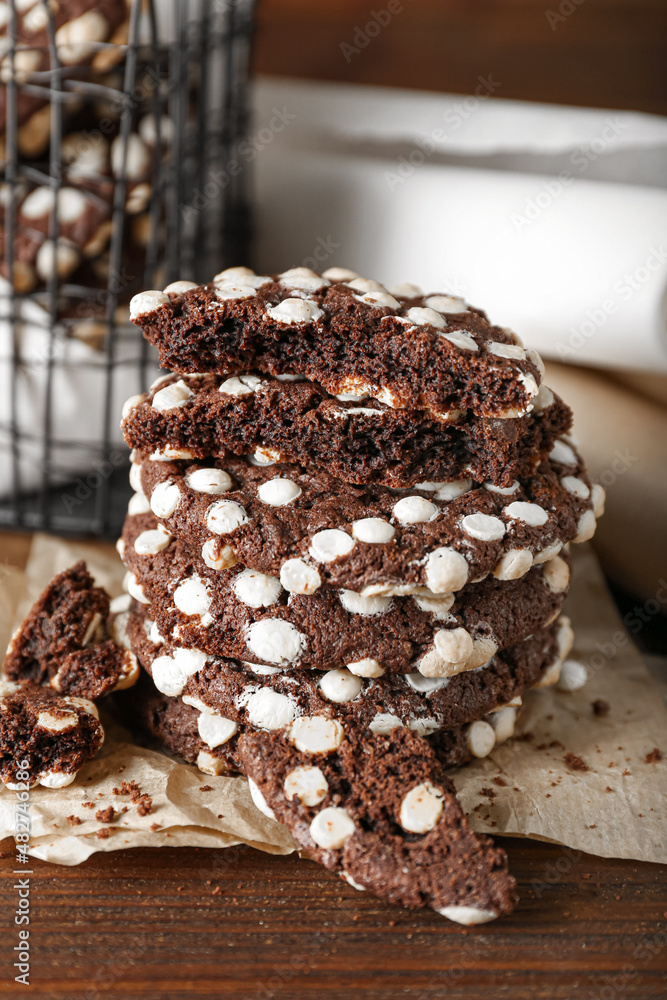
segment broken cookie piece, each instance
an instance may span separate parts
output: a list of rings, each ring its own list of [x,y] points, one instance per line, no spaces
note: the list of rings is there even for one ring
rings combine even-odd
[[[473,834],[456,798],[455,789],[442,770],[436,756],[421,737],[403,728],[381,735],[359,737],[331,720],[299,720],[285,733],[255,733],[243,735],[238,746],[245,770],[254,785],[254,798],[286,825],[295,839],[316,861],[345,878],[354,887],[408,906],[430,906],[447,918],[462,924],[481,924],[511,911],[516,903],[515,882],[508,872],[506,855],[489,838]]]
[[[49,684],[57,693],[97,700],[116,690],[133,685],[137,681],[139,671],[136,657],[109,638],[106,629],[110,601],[105,591],[96,586],[83,561],[53,578],[36,602],[12,639],[4,663],[4,676],[11,681],[29,680],[39,684]]]
[[[61,697],[48,687],[43,687],[30,681],[17,682],[1,681],[0,686],[0,780],[10,788],[31,786],[37,783],[50,788],[60,788],[71,783],[82,766],[96,754],[103,742],[104,734],[95,705],[87,699],[70,696]]]

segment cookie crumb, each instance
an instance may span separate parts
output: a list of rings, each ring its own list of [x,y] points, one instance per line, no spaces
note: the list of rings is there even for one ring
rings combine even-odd
[[[104,827],[96,832],[97,839],[108,839],[110,835],[110,830],[108,827]]]
[[[108,823],[113,822],[115,815],[115,811],[112,805],[106,808],[98,810],[95,815],[96,821],[103,823]]]
[[[655,747],[650,752],[646,754],[645,759],[645,763],[655,763],[663,759],[663,753],[659,748]]]
[[[502,777],[498,776],[497,776],[492,779],[494,784],[498,785],[500,787],[507,787],[507,783]]]
[[[569,769],[575,771],[584,772],[589,770],[589,767],[581,757],[569,751],[564,756],[564,760]]]
[[[69,815],[71,816],[66,817],[67,822],[72,826],[79,825],[83,822],[80,817],[73,815]]]
[[[150,829],[153,833],[161,829],[161,824],[155,822],[150,825]]]
[[[603,699],[597,699],[591,703],[592,710],[594,715],[600,717],[606,716],[610,711],[610,703]]]
[[[204,785],[199,787],[200,792],[207,792],[212,790],[212,786],[208,785]]]
[[[152,799],[148,794],[143,794],[132,800],[136,804],[138,816],[143,816],[149,815],[152,811]]]

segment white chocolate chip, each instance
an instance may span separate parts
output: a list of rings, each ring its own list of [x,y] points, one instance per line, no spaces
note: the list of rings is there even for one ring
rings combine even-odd
[[[502,358],[518,360],[525,360],[526,354],[522,346],[505,344],[505,343],[489,341],[486,346],[489,353]]]
[[[254,804],[259,811],[268,818],[274,820],[276,819],[274,811],[269,807],[261,791],[252,779],[248,778],[248,784],[251,797]]]
[[[193,396],[193,392],[181,378],[176,382],[168,385],[158,391],[153,398],[152,407],[157,411],[161,412],[181,407]]]
[[[461,527],[469,536],[482,541],[495,541],[500,539],[504,536],[506,528],[503,522],[497,517],[479,512],[464,516],[461,521]]]
[[[197,616],[204,618],[210,610],[212,600],[212,596],[206,584],[199,576],[195,574],[184,581],[175,589],[173,596],[174,605],[184,614],[190,616]]]
[[[36,725],[48,731],[56,733],[65,732],[72,729],[78,725],[79,719],[78,715],[74,713],[70,713],[58,715],[48,711],[39,711]]]
[[[377,713],[369,724],[370,731],[378,735],[385,735],[391,732],[393,729],[405,726],[400,718],[390,713]]]
[[[261,501],[268,506],[279,507],[287,505],[298,497],[302,492],[301,487],[289,479],[277,477],[261,484],[258,489],[258,496]]]
[[[135,540],[134,547],[135,552],[139,555],[154,555],[162,551],[169,546],[172,537],[171,533],[160,526],[157,529],[145,531],[139,534]]]
[[[549,455],[551,460],[560,464],[577,464],[577,457],[571,446],[562,439],[558,439],[554,444]]]
[[[570,570],[566,561],[559,556],[557,556],[544,563],[542,572],[544,583],[552,593],[561,593],[568,587],[570,578]]]
[[[128,514],[135,516],[141,515],[149,512],[151,508],[147,497],[142,493],[134,493],[128,504]]]
[[[356,592],[347,590],[340,590],[339,595],[340,601],[345,610],[352,614],[367,616],[382,614],[388,610],[392,603],[392,598],[381,596],[366,597]]]
[[[445,327],[445,321],[440,313],[431,308],[417,307],[412,307],[405,314],[408,319],[417,325],[431,325],[440,329]]]
[[[295,747],[301,752],[314,754],[334,752],[342,743],[345,736],[344,728],[339,721],[319,716],[305,716],[292,723],[289,732],[289,736]]]
[[[199,715],[198,724],[198,731],[201,738],[210,748],[215,748],[229,741],[237,732],[237,725],[234,721],[215,714],[203,713]]]
[[[131,486],[136,492],[141,494],[143,493],[142,478],[142,466],[137,463],[132,463],[129,475],[129,482]]]
[[[394,505],[393,512],[394,517],[403,525],[422,523],[433,520],[439,513],[439,508],[428,500],[419,496],[411,496],[402,498]]]
[[[472,723],[468,730],[466,739],[468,748],[473,757],[483,758],[489,755],[493,749],[496,741],[495,731],[489,723],[479,720]]]
[[[206,654],[199,650],[194,649],[176,648],[171,656],[166,655],[155,658],[151,666],[151,672],[154,684],[160,692],[171,697],[179,696],[182,692],[188,678],[204,668],[207,658]]]
[[[321,578],[318,571],[299,558],[292,558],[284,562],[280,571],[280,581],[282,585],[288,592],[305,595],[309,595],[315,592],[321,585]]]
[[[328,280],[310,269],[303,267],[296,267],[287,270],[279,275],[279,279],[280,283],[288,287],[308,292],[315,292],[329,284]]]
[[[132,573],[127,573],[124,582],[125,588],[133,599],[142,604],[148,605],[150,601],[146,596],[142,587],[138,582]]]
[[[248,648],[260,661],[272,664],[284,664],[291,663],[298,659],[305,645],[305,637],[289,622],[282,619],[265,618],[250,625],[247,630],[246,637],[246,644]]]
[[[215,539],[209,539],[203,544],[201,552],[203,560],[208,567],[218,571],[232,568],[237,562],[236,558],[230,546],[222,546],[218,551],[218,544]]]
[[[39,784],[45,787],[52,788],[61,788],[70,785],[75,779],[77,773],[71,773],[48,771],[39,776]]]
[[[563,663],[557,683],[557,687],[561,690],[569,692],[577,691],[587,683],[588,675],[586,667],[578,661],[571,659],[566,659]]]
[[[464,350],[478,351],[479,347],[477,343],[471,335],[462,331],[455,331],[448,334],[444,334],[443,338],[447,340],[455,346]]]
[[[451,607],[454,602],[454,594],[448,594],[441,596],[434,596],[414,595],[413,599],[418,608],[423,611],[432,614],[437,620],[446,618]]]
[[[137,294],[131,299],[130,306],[130,320],[137,319],[152,313],[162,306],[171,304],[167,295],[160,290],[151,290]]]
[[[220,301],[243,300],[256,296],[256,287],[249,283],[239,279],[238,281],[234,281],[219,283],[215,283],[215,295]]]
[[[472,480],[468,479],[461,479],[463,480],[454,481],[442,484],[436,494],[436,499],[443,501],[451,501],[468,492],[472,487]]]
[[[194,470],[188,474],[185,481],[187,486],[194,491],[210,495],[216,495],[227,492],[232,489],[233,485],[232,479],[226,471],[215,468],[205,467]]]
[[[349,814],[344,808],[331,806],[324,809],[316,815],[310,825],[309,831],[311,837],[316,844],[324,849],[335,850],[342,848],[346,842],[355,832],[355,824]]]
[[[358,676],[366,678],[373,678],[381,676],[385,673],[384,668],[374,659],[370,658],[366,658],[361,660],[348,663],[347,668],[350,672]]]
[[[456,314],[468,311],[465,301],[461,297],[446,295],[434,295],[428,297],[425,301],[426,306],[444,314]]]
[[[110,613],[115,615],[130,611],[131,606],[131,598],[129,594],[125,593],[112,599],[109,606]]]
[[[218,391],[224,394],[236,396],[250,395],[255,393],[263,384],[261,379],[256,376],[248,375],[241,375],[228,378],[220,385]]]
[[[463,555],[451,548],[444,546],[433,550],[429,555],[426,562],[426,582],[429,590],[437,594],[454,592],[462,588],[468,580],[468,565]]]
[[[486,490],[495,494],[502,495],[512,495],[518,490],[520,485],[516,479],[509,487],[500,487],[486,481],[483,485]]]
[[[417,671],[416,673],[404,675],[405,682],[414,690],[421,694],[429,695],[449,684],[450,678],[446,677],[426,677]]]
[[[538,370],[541,378],[544,377],[546,370],[543,360],[536,350],[532,349],[526,350],[526,358],[533,363]]]
[[[231,533],[249,520],[245,510],[241,505],[233,501],[221,500],[210,505],[206,512],[205,518],[208,529],[215,534],[220,535]]]
[[[395,533],[394,527],[387,521],[378,517],[368,517],[352,522],[352,533],[356,539],[367,544],[385,544],[389,542]]]
[[[285,778],[283,787],[286,798],[291,800],[297,797],[304,806],[313,807],[320,804],[328,794],[328,784],[325,776],[319,767],[312,766],[299,766],[290,771]]]
[[[586,483],[578,477],[570,476],[566,476],[561,479],[561,485],[570,493],[581,499],[588,499],[590,494],[590,490]]]
[[[324,314],[315,302],[296,298],[287,298],[274,307],[267,307],[267,316],[276,322],[287,325],[302,324],[314,322],[320,319]]]
[[[318,685],[321,692],[327,700],[338,703],[347,703],[357,697],[363,686],[362,681],[346,669],[333,669],[324,674]]]
[[[503,514],[508,517],[522,522],[532,527],[540,527],[547,523],[549,515],[539,504],[520,501],[514,501],[504,508]]]
[[[327,563],[331,562],[338,558],[349,554],[355,546],[355,541],[344,531],[340,529],[325,529],[314,534],[311,539],[310,553],[316,561]]]
[[[95,10],[89,10],[79,16],[66,22],[55,33],[55,42],[58,49],[58,59],[67,66],[85,62],[96,49],[96,43],[105,42],[109,34],[109,24],[102,14]]]
[[[323,276],[331,282],[338,283],[344,283],[358,278],[360,276],[357,273],[349,269],[341,267],[331,267],[323,272]]]
[[[224,760],[207,751],[199,751],[196,761],[196,765],[201,772],[210,775],[217,776],[227,773],[229,769]]]
[[[127,418],[132,410],[136,408],[143,403],[146,397],[142,394],[138,394],[130,397],[124,402],[121,413],[122,420],[123,419]]]
[[[237,597],[244,605],[255,608],[267,607],[277,602],[282,591],[281,583],[276,577],[246,568],[233,580],[232,588]]]
[[[463,664],[469,659],[473,651],[473,640],[467,630],[461,627],[453,629],[439,629],[434,636],[434,642],[436,650],[444,660],[453,665]]]
[[[442,790],[438,789],[429,782],[424,782],[411,789],[403,798],[400,808],[399,821],[402,828],[410,833],[423,834],[433,829],[437,824],[443,811],[444,797]]]
[[[547,547],[536,554],[533,559],[533,564],[538,565],[548,561],[560,552],[563,547],[563,543],[559,541]]]
[[[179,505],[181,498],[180,490],[177,484],[170,481],[158,483],[151,494],[150,503],[151,509],[156,516],[160,518],[168,518],[172,516]]]
[[[552,391],[545,385],[541,385],[533,401],[533,410],[537,413],[542,411],[554,404],[554,396]]]
[[[490,910],[462,905],[453,905],[436,910],[439,914],[452,921],[465,926],[472,926],[482,924],[490,921],[496,919],[499,915],[497,911]]]
[[[596,526],[596,519],[592,510],[586,510],[580,517],[577,523],[577,533],[573,540],[576,543],[581,543],[590,539],[595,534]]]
[[[385,292],[386,290],[385,286],[375,281],[357,276],[348,282],[347,283],[350,288],[362,293],[375,292]]]
[[[376,308],[400,309],[400,303],[388,291],[370,291],[361,295],[355,296],[355,299],[361,303]]]
[[[532,552],[527,549],[511,549],[502,556],[493,571],[493,576],[502,581],[518,579],[524,575],[531,569],[533,562]]]
[[[592,485],[592,492],[591,499],[593,506],[593,512],[595,517],[598,518],[604,515],[606,495],[604,488],[598,483]]]
[[[199,287],[195,282],[184,280],[179,280],[171,283],[167,286],[164,289],[165,294],[175,294],[180,295],[194,288]],[[171,121],[170,119],[166,119],[166,121]]]
[[[272,730],[281,729],[287,726],[295,719],[296,707],[291,698],[270,688],[261,688],[260,690],[252,694],[248,700],[246,707],[249,722],[258,728],[266,730]]]
[[[499,744],[509,739],[514,735],[517,712],[516,708],[508,705],[501,708],[490,715],[488,721],[494,730],[495,736],[495,743]]]

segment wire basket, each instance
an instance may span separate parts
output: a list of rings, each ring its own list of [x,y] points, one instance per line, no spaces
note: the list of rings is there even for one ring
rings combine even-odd
[[[128,318],[128,301],[138,290],[163,287],[179,279],[205,280],[216,270],[246,258],[249,229],[246,171],[234,154],[248,127],[247,88],[253,0],[110,0],[77,6],[78,17],[67,21],[67,5],[50,0],[8,0],[6,25],[0,31],[2,180],[0,200],[0,526],[113,536],[120,526],[129,493],[127,478],[128,457],[118,428],[122,403],[128,396],[144,391],[157,372],[156,358]]]

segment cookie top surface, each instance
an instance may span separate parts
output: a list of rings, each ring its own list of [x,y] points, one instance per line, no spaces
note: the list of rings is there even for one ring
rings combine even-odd
[[[205,462],[166,457],[175,453],[136,454],[130,481],[139,494],[130,503],[131,514],[151,509],[161,523],[190,546],[200,545],[203,558],[212,568],[224,568],[237,560],[247,567],[278,577],[291,593],[311,594],[321,587],[352,589],[365,596],[419,592],[452,593],[493,573],[500,579],[515,579],[555,555],[566,542],[587,540],[595,530],[594,508],[599,510],[604,491],[591,485],[582,462],[570,443],[558,438],[550,457],[532,476],[502,488],[465,481],[447,484],[424,484],[404,492],[377,485],[351,485],[323,471],[285,463],[260,468],[239,457]]]
[[[119,549],[130,574],[126,585],[135,598],[149,602],[159,631],[164,637],[205,652],[266,665],[321,670],[349,667],[354,672],[373,662],[376,674],[420,672],[427,676],[449,676],[485,664],[499,649],[514,644],[554,619],[561,609],[569,584],[569,563],[560,555],[534,568],[518,580],[500,581],[492,577],[445,597],[363,597],[354,591],[322,589],[311,595],[289,594],[276,577],[240,566],[220,571],[207,566],[197,549],[159,529],[152,514],[127,516]]]
[[[38,783],[47,787],[58,788],[71,783],[84,763],[93,757],[103,742],[104,735],[94,704],[86,699],[70,696],[61,696],[49,688],[26,681],[20,682],[0,681],[0,780],[9,785],[29,786]]]
[[[44,590],[11,640],[3,666],[4,676],[13,681],[31,680],[38,684],[48,684],[58,693],[97,700],[111,692],[134,684],[138,676],[138,665],[132,653],[120,647],[108,637],[106,626],[110,605],[109,597],[103,589],[96,586],[83,561],[53,578]]]
[[[221,375],[253,368],[271,375],[301,375],[321,384],[328,392],[352,397],[370,396],[396,408],[424,409],[445,418],[455,410],[468,410],[485,417],[517,417],[529,411],[538,392],[544,368],[537,352],[523,350],[512,331],[490,324],[484,313],[447,294],[423,294],[412,286],[406,294],[393,295],[376,283],[336,268],[321,276],[305,268],[294,268],[276,276],[258,276],[246,268],[232,268],[217,275],[212,283],[176,292],[147,291],[132,298],[130,316],[159,351],[162,366],[176,372],[212,372]]]
[[[256,733],[242,737],[239,746],[245,769],[267,806],[315,860],[346,878],[351,884],[385,898],[413,906],[431,906],[446,917],[462,923],[483,923],[511,910],[515,904],[514,881],[508,873],[505,853],[493,846],[490,838],[474,836],[458,804],[453,786],[445,776],[435,755],[422,738],[404,729],[364,738],[353,736],[336,741],[336,734],[295,723],[288,734]]]
[[[214,375],[168,375],[158,380],[147,394],[127,400],[122,427],[128,446],[149,454],[166,446],[187,450],[198,457],[244,455],[262,465],[275,460],[326,467],[330,473],[348,482],[376,482],[395,487],[408,487],[423,481],[448,481],[469,477],[507,487],[517,476],[530,474],[548,454],[557,436],[568,431],[571,423],[570,409],[546,387],[541,388],[530,415],[513,419],[476,418],[473,413],[456,412],[449,421],[439,420],[422,411],[395,409],[374,399],[339,400],[311,381],[286,381],[252,372],[222,378]]]

